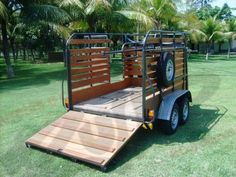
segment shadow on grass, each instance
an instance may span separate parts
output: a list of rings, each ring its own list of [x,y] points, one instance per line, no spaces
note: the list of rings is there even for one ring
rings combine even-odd
[[[111,163],[108,169],[108,172],[113,170],[120,166],[124,165],[125,163],[150,147],[155,144],[159,144],[167,146],[175,145],[173,144],[178,143],[185,143],[194,142],[199,140],[203,138],[225,114],[228,110],[226,108],[221,106],[199,105],[193,105],[191,108],[190,120],[186,125],[179,127],[178,131],[173,135],[168,136],[163,134],[157,129],[157,131],[149,131],[142,129],[137,133],[134,137],[115,158]]]
[[[20,90],[20,89],[32,86],[36,86],[35,87],[42,85],[47,85],[53,80],[59,81],[60,79],[61,81],[64,76],[64,74],[63,70],[52,71],[46,72],[42,72],[42,73],[36,68],[32,69],[28,69],[20,72],[24,72],[24,74],[19,74],[19,75],[15,77],[17,78],[0,80],[1,85],[0,88],[1,91],[16,90]]]

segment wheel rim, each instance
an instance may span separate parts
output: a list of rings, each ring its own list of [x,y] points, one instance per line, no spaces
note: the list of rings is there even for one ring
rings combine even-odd
[[[178,110],[176,109],[174,109],[172,114],[171,121],[171,126],[173,130],[175,130],[178,124],[179,114],[178,115]]]
[[[168,81],[171,81],[172,77],[173,79],[174,71],[174,65],[172,60],[168,60],[166,68],[166,76]]]
[[[185,102],[185,104],[183,106],[183,120],[186,120],[188,116],[189,112],[189,107],[187,102]]]

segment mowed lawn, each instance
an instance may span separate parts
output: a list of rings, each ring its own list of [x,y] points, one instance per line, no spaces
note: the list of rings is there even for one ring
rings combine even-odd
[[[204,61],[204,56],[193,55],[189,62],[189,84],[193,97],[190,119],[186,125],[179,128],[175,135],[169,136],[164,135],[158,131],[152,131],[140,130],[136,135],[115,158],[111,163],[106,173],[104,173],[97,168],[83,163],[75,163],[69,159],[60,156],[52,155],[40,150],[26,148],[24,142],[35,133],[49,124],[60,116],[66,112],[61,103],[61,80],[64,75],[62,63],[52,64],[28,64],[20,62],[15,66],[17,78],[9,80],[4,79],[4,73],[5,69],[1,59],[0,73],[0,177],[7,177],[23,176],[28,177],[38,177],[59,176],[63,177],[102,176],[180,176],[178,177],[188,176],[210,177],[227,176],[236,177],[236,56],[227,61],[225,56],[210,57],[210,61]],[[113,74],[114,77],[119,78],[119,72],[121,68],[117,67]]]

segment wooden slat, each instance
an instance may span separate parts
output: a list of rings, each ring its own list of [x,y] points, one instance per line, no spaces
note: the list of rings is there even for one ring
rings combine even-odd
[[[51,125],[62,128],[67,129],[74,131],[85,133],[92,135],[116,140],[121,141],[123,141],[127,138],[125,137],[129,135],[133,132],[129,132],[122,130],[106,127],[92,124],[88,123],[75,121],[62,118],[63,119],[59,119],[52,123]]]
[[[127,65],[136,65],[134,64],[138,65],[136,64],[142,64],[142,62],[140,61],[124,61],[124,64]]]
[[[176,52],[175,55],[175,57],[179,58],[183,58],[184,54],[184,52]]]
[[[148,38],[146,42],[146,44],[159,44],[160,43],[160,39],[158,38]]]
[[[106,59],[101,59],[103,58],[99,59],[98,59],[90,61],[81,62],[75,61],[71,63],[71,66],[74,67],[80,67],[85,66],[83,67],[88,66],[102,64],[108,64],[108,60]]]
[[[173,42],[174,38],[161,38],[161,41],[164,42],[169,42],[167,43],[172,42]]]
[[[127,71],[131,70],[136,71],[141,71],[141,66],[139,65],[125,65],[125,70]]]
[[[110,51],[110,48],[106,47],[97,47],[95,48],[89,48],[75,49],[70,49],[70,54],[74,55],[79,54],[83,54],[98,53],[106,52]]]
[[[72,94],[72,103],[75,104],[79,103],[86,100],[98,97],[99,96],[113,92],[118,90],[123,89],[131,85],[131,81],[129,79],[125,79],[125,80],[118,82],[110,84],[111,83],[104,84],[97,86],[95,86],[81,90],[77,91],[73,91]]]
[[[88,73],[84,73],[77,75],[72,75],[71,77],[72,81],[76,80],[85,79],[96,77],[97,77],[105,75],[110,75],[110,74],[108,69],[103,69],[105,70],[102,70],[94,72]]]
[[[176,58],[175,61],[176,64],[180,64],[183,63],[183,58]]]
[[[60,139],[74,143],[90,147],[97,149],[103,150],[109,152],[113,152],[122,145],[122,142],[101,137],[92,135],[85,133],[77,132],[70,130],[62,128],[51,126],[53,125],[49,125],[49,126],[43,129],[38,133],[41,134],[59,139]]]
[[[72,39],[70,42],[70,44],[74,44],[72,45],[77,44],[77,45],[80,44],[95,44],[108,43],[113,42],[109,39]]]
[[[128,70],[130,71],[125,71],[124,74],[128,76],[136,75],[141,76],[142,74],[142,72],[137,70]]]
[[[176,70],[183,69],[183,65],[184,67],[183,63],[179,63],[181,64],[176,64],[175,67]]]
[[[128,121],[124,122],[123,120],[117,119],[113,119],[96,115],[94,115],[86,113],[70,111],[64,115],[63,114],[63,118],[71,120],[74,120],[80,122],[90,123],[92,124],[104,126],[117,129],[128,131],[134,131],[134,130],[139,124],[136,122],[132,121]]]
[[[184,39],[182,38],[176,38],[175,41],[177,43],[183,43],[184,41]]]
[[[108,55],[104,55],[99,53],[97,54],[85,55],[75,56],[71,56],[70,58],[72,62],[75,62],[83,60],[88,61],[86,60],[97,59],[95,58],[99,59],[108,58],[110,57]]]
[[[76,81],[71,83],[72,87],[72,89],[75,89],[76,88],[85,86],[97,83],[103,83],[107,81],[108,83],[110,79],[110,76],[108,75],[104,75],[99,77],[93,78],[91,78],[86,80]]]
[[[183,75],[183,68],[181,68],[175,71],[175,76],[178,77],[182,75]]]
[[[72,68],[71,71],[72,76],[73,75],[82,73],[87,72],[89,72],[97,70],[109,69],[110,67],[110,65],[100,65],[102,66],[97,66],[86,68]]]

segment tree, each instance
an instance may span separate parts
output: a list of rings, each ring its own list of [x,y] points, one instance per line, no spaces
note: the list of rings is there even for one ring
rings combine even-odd
[[[11,64],[11,62],[9,54],[9,46],[7,30],[7,26],[10,14],[8,7],[8,1],[4,0],[1,0],[0,3],[0,16],[2,32],[2,37],[3,53],[6,65],[6,69],[8,78],[13,78],[15,76],[13,68]]]
[[[210,17],[215,17],[216,15],[216,19],[222,20],[226,20],[226,21],[231,19],[233,17],[232,14],[231,8],[225,3],[222,8],[221,8],[217,6],[214,7],[210,6],[211,5],[202,8],[197,11],[197,15],[200,20],[205,20],[209,18]]]
[[[210,5],[208,4],[214,0],[193,0],[192,3],[196,8],[200,8],[198,7],[202,8],[208,5]]]
[[[193,40],[194,38],[197,40],[201,39],[201,41],[206,43],[207,47],[206,48],[206,60],[208,60],[210,49],[214,44],[214,40],[215,41],[224,36],[224,34],[222,31],[222,26],[220,22],[221,21],[216,20],[216,17],[211,17],[206,20],[207,21],[202,21],[200,26],[199,29],[195,29],[191,30],[191,35]]]
[[[236,19],[232,19],[232,20],[227,21],[225,26],[226,26],[225,32],[225,36],[228,42],[228,52],[227,57],[229,60],[230,56],[230,51],[232,47],[232,42],[235,38],[236,40]]]
[[[176,17],[176,7],[174,3],[170,0],[153,0],[147,1],[143,0],[139,0],[130,4],[130,5],[127,9],[119,11],[119,13],[123,14],[125,16],[130,19],[135,20],[145,25],[148,25],[157,29],[162,29],[162,27],[166,25],[168,21],[170,21],[175,15]]]

